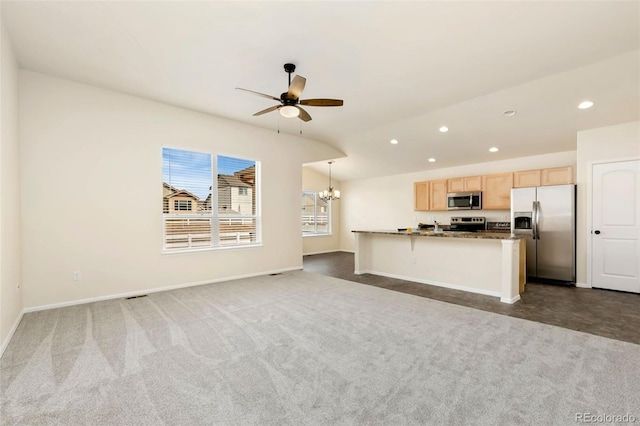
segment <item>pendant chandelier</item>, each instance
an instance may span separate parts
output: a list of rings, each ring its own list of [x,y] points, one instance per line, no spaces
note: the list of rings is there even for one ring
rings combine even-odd
[[[340,198],[340,192],[339,190],[335,190],[332,186],[331,175],[331,165],[334,161],[330,161],[328,162],[329,166],[329,185],[328,189],[323,191],[319,192],[319,198],[326,202],[333,200],[341,199]]]

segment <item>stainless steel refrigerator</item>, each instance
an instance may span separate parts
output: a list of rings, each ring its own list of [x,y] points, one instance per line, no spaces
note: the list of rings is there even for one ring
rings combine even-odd
[[[512,233],[527,235],[526,244],[527,276],[567,283],[575,283],[576,221],[575,185],[557,185],[551,186],[524,188],[514,188],[511,192],[511,225]]]

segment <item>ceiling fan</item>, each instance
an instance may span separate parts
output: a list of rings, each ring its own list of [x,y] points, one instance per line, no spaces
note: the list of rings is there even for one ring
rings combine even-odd
[[[299,117],[302,121],[308,122],[313,118],[299,105],[310,106],[328,107],[335,106],[343,106],[343,100],[335,99],[313,99],[299,100],[306,83],[306,78],[296,75],[292,82],[291,75],[295,70],[296,66],[290,63],[286,63],[283,68],[288,74],[289,86],[287,92],[281,94],[279,98],[274,96],[269,95],[242,88],[235,88],[237,89],[280,102],[281,104],[262,110],[252,115],[257,116],[273,111],[278,110],[283,117],[290,118]]]

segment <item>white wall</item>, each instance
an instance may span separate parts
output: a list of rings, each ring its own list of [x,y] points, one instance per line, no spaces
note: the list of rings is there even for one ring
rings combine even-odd
[[[164,287],[302,267],[302,244],[299,212],[301,187],[300,171],[303,163],[324,160],[344,155],[329,146],[301,138],[98,88],[27,71],[20,71],[20,114],[22,185],[24,303],[26,308],[133,292],[142,292]],[[181,254],[162,255],[161,177],[162,173],[161,149],[163,145],[259,160],[262,166],[262,247]],[[82,281],[72,281],[72,271],[82,271]]]
[[[587,279],[587,241],[591,236],[590,222],[588,224],[588,195],[591,190],[591,171],[593,163],[598,163],[636,158],[640,158],[640,121],[627,123],[578,132],[577,153],[577,181],[578,185],[577,202],[577,283],[590,287],[591,283]]]
[[[310,254],[336,251],[340,250],[341,219],[341,214],[342,198],[340,200],[332,201],[331,210],[331,221],[332,235],[321,235],[307,236],[303,237],[303,254]],[[316,191],[321,191],[327,189],[329,182],[329,176],[318,172],[309,167],[302,167],[302,186],[303,190]],[[332,186],[341,191],[341,197],[344,197],[342,190],[342,183],[332,178]]]
[[[8,337],[16,325],[23,307],[21,281],[21,239],[19,144],[18,121],[18,66],[7,34],[0,20],[0,36],[1,42],[0,65],[0,248],[0,356],[8,342]]]
[[[533,169],[576,165],[576,151],[564,152],[456,167],[378,178],[342,182],[342,190],[345,195],[342,201],[342,223],[340,244],[343,251],[354,251],[354,237],[351,230],[395,229],[401,227],[416,227],[419,222],[431,223],[435,220],[444,224],[450,224],[450,216],[484,216],[489,221],[510,221],[510,210],[491,210],[448,212],[417,212],[413,210],[413,182],[420,181],[497,173]]]

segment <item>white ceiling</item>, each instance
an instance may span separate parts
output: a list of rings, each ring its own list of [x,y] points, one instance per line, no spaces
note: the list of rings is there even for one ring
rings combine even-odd
[[[308,78],[303,98],[344,98],[344,107],[330,108],[307,107],[314,120],[302,125],[303,137],[329,143],[348,155],[333,165],[335,178],[345,180],[388,175],[576,149],[576,131],[640,119],[640,1],[467,2],[176,2],[132,2],[3,1],[2,16],[21,67],[205,112],[265,128],[299,134],[301,121],[281,118],[275,112],[254,118],[252,114],[276,103],[233,89],[241,87],[276,96],[287,89],[287,76],[282,67],[286,61],[297,64],[296,73]],[[596,103],[590,110],[577,110],[576,105],[587,98]],[[504,110],[517,110],[515,117],[504,117]],[[451,129],[446,135],[437,131],[444,124]],[[487,148],[498,145],[500,152],[491,155]],[[393,137],[401,142],[396,146],[388,143]]]

